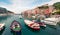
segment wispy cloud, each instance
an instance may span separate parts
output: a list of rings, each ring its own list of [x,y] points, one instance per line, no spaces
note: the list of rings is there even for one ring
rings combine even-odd
[[[47,3],[50,5],[52,5],[57,2],[60,2],[60,0],[53,0]]]
[[[57,1],[55,0],[8,0],[10,2],[6,2],[0,1],[0,7],[4,7],[7,8],[7,9],[12,11],[16,13],[19,13],[25,10],[35,8],[33,7],[39,6],[46,3],[51,4],[49,3],[54,4],[52,3]],[[8,1],[6,0],[4,0],[6,1]],[[58,0],[58,1],[59,1],[60,0]]]

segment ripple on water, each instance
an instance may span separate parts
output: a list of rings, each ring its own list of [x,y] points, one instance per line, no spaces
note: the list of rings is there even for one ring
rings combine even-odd
[[[39,31],[37,31],[30,29],[26,24],[25,26],[24,19],[20,19],[19,16],[20,15],[11,15],[13,16],[1,17],[0,16],[0,21],[1,23],[5,22],[6,26],[5,31],[4,29],[3,33],[0,34],[5,35],[13,35],[13,32],[12,34],[10,28],[10,24],[11,24],[13,20],[16,20],[21,23],[22,29],[22,35],[60,35],[60,26],[52,27],[54,26],[48,26],[48,24],[46,28],[42,27],[41,28]]]

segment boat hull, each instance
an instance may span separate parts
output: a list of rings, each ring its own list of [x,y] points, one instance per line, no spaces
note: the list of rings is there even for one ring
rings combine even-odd
[[[1,22],[0,26],[0,30],[1,32],[4,28],[5,30],[5,24],[2,24]]]
[[[59,18],[47,18],[44,20],[40,20],[46,24],[51,25],[52,25],[56,26],[59,21]]]
[[[14,30],[13,28],[13,25],[19,24],[20,27],[18,28],[22,28],[21,27],[20,23],[15,20],[11,23],[10,29],[12,30],[10,31],[16,32],[20,32],[21,30],[22,29],[18,30]],[[17,23],[14,23],[15,22]]]
[[[25,24],[29,27],[35,30],[40,30],[40,25],[37,23],[35,23],[29,20],[24,20]],[[34,28],[33,26],[35,25],[32,26],[33,23],[36,24]],[[37,26],[39,27],[36,27]]]
[[[46,27],[46,24],[43,22],[38,22],[35,20],[31,20],[36,23],[37,23],[41,26]]]
[[[5,28],[5,27],[4,25],[1,29],[0,27],[0,31],[4,30]]]

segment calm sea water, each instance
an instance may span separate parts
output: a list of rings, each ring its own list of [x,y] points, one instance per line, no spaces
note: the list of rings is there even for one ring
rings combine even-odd
[[[13,20],[15,20],[19,22],[20,22],[21,26],[22,26],[22,30],[21,35],[60,35],[60,25],[57,24],[56,26],[48,26],[48,24],[46,28],[42,27],[41,28],[39,31],[36,31],[31,29],[27,26],[25,25],[23,17],[21,20],[19,17],[19,15],[13,15],[11,16],[12,15],[8,16],[2,17],[0,15],[0,23],[5,23],[6,25],[5,24],[6,27],[4,31],[3,30],[1,34],[0,32],[0,35],[14,35],[12,32],[11,34],[10,25],[11,24]]]

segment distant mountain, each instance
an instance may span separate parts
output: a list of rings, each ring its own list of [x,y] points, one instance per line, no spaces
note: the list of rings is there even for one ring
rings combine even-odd
[[[8,14],[9,13],[14,13],[10,11],[5,8],[1,7],[0,8],[0,14],[4,14],[4,13]]]
[[[14,15],[14,12],[8,11],[8,13],[13,13]]]

